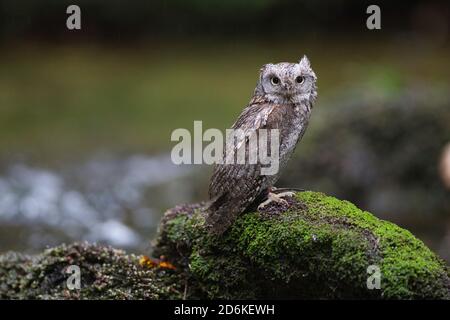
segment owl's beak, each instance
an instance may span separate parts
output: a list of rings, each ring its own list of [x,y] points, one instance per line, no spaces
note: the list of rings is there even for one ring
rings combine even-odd
[[[287,81],[283,83],[283,88],[288,95],[290,95],[292,93],[293,85],[290,81]]]

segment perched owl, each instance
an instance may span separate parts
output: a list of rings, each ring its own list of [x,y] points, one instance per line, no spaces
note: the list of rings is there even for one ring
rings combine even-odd
[[[249,145],[249,137],[260,129],[278,129],[279,137],[279,171],[272,175],[265,175],[261,174],[262,163],[225,163],[215,164],[209,188],[210,203],[206,220],[207,226],[212,233],[221,234],[229,228],[238,216],[258,200],[267,199],[259,205],[258,209],[273,201],[286,202],[281,197],[292,195],[292,192],[287,192],[275,194],[273,186],[280,176],[281,170],[285,167],[293,152],[298,142],[302,137],[308,125],[313,104],[317,96],[316,87],[316,76],[310,65],[309,61],[305,55],[298,63],[289,63],[267,64],[261,68],[258,82],[251,100],[232,127],[232,129],[241,129],[242,134],[234,144],[227,144],[223,154],[240,152],[236,149],[245,148],[246,152],[255,144]]]

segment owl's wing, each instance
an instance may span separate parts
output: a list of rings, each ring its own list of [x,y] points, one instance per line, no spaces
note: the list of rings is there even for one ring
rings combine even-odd
[[[232,129],[240,129],[239,134],[235,135],[235,143],[226,143],[224,151],[224,156],[225,160],[234,155],[239,153],[243,149],[248,147],[248,139],[259,129],[264,129],[269,116],[275,107],[276,106],[272,104],[256,102],[251,104],[245,108],[232,127]],[[237,187],[229,183],[230,179],[241,178],[242,174],[241,170],[251,166],[249,165],[216,164],[213,170],[213,174],[210,182],[209,191],[209,195],[211,200],[221,195],[225,190],[234,189]]]
[[[232,224],[239,214],[243,212],[256,198],[262,192],[261,188],[267,176],[260,175],[261,169],[259,164],[225,164],[215,164],[209,188],[209,194],[211,202],[207,223],[212,231],[216,233],[222,233]],[[244,147],[248,153],[248,139],[259,129],[265,128],[268,118],[270,114],[276,106],[265,102],[260,102],[256,101],[245,108],[231,129],[240,129],[241,134],[236,136],[235,144],[230,143],[225,146],[225,152],[226,156],[237,154]]]

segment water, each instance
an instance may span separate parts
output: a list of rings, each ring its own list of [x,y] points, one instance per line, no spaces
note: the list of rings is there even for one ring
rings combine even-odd
[[[200,186],[197,180],[204,175],[199,172],[199,167],[173,165],[168,155],[149,156],[145,155],[134,155],[123,158],[111,155],[94,156],[82,164],[74,164],[58,170],[45,169],[25,163],[13,164],[6,168],[0,178],[0,251],[13,249],[34,252],[58,243],[84,240],[108,244],[133,251],[145,250],[156,230],[163,211],[181,202],[188,202],[200,197],[198,188],[192,187],[194,178]]]

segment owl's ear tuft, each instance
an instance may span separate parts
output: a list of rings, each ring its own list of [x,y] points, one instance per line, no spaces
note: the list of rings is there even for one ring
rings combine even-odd
[[[260,73],[261,73],[265,70],[270,66],[273,64],[271,63],[266,63],[268,64],[264,64],[260,69]]]
[[[299,63],[302,68],[306,68],[306,69],[310,68],[310,62],[306,55],[304,55],[299,62]]]

